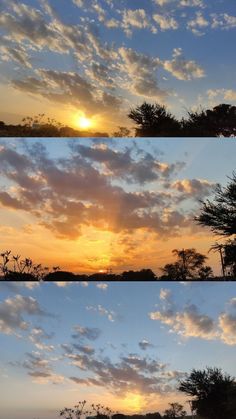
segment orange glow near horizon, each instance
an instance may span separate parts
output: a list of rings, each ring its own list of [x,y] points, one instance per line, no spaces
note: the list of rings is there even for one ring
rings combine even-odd
[[[134,413],[142,411],[146,403],[144,397],[140,394],[130,393],[129,392],[123,400],[122,405],[122,407],[123,409],[129,412]]]

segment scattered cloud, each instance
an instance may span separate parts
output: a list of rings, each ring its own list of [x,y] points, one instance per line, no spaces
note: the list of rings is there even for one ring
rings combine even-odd
[[[29,329],[30,323],[24,318],[24,314],[31,316],[48,316],[49,314],[41,308],[39,304],[35,298],[31,297],[23,296],[18,294],[14,297],[8,298],[4,301],[0,303],[0,332],[7,334],[16,334],[21,331],[25,331]]]

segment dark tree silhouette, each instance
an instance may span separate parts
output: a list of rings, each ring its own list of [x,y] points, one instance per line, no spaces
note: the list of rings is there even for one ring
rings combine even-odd
[[[213,274],[210,267],[205,267],[204,263],[207,257],[198,252],[194,249],[183,249],[181,250],[175,249],[171,252],[177,257],[177,262],[170,264],[165,265],[163,269],[162,267],[163,277],[160,279],[180,280],[184,280],[199,277],[205,273]]]
[[[181,135],[181,125],[166,109],[166,107],[158,104],[149,104],[145,102],[143,104],[135,108],[130,110],[128,117],[134,121],[138,126],[135,130],[136,134],[136,137],[176,137]]]
[[[215,368],[208,368],[204,370],[197,370],[193,369],[187,378],[179,383],[179,390],[193,397],[192,404],[193,410],[202,417],[208,419],[225,419],[227,418],[236,419],[236,404],[235,400],[236,396],[236,384],[234,378],[226,374],[222,373],[221,369]]]
[[[201,212],[199,216],[195,217],[195,221],[199,224],[205,226],[210,227],[213,233],[220,235],[227,236],[236,235],[236,174],[234,171],[232,177],[226,187],[222,187],[219,183],[215,189],[215,196],[213,201],[207,200],[206,202],[202,202],[202,207]]]
[[[158,278],[156,276],[151,269],[143,269],[140,271],[126,271],[122,273],[122,279],[133,281],[131,280],[137,281],[141,280],[152,281],[156,280]]]
[[[188,119],[183,119],[182,122],[183,128],[183,132],[184,136],[199,137],[217,137],[221,136],[228,137],[236,135],[236,107],[228,104],[222,104],[215,106],[211,111],[210,109],[193,112],[188,112]]]
[[[185,418],[186,416],[186,411],[184,410],[182,405],[178,403],[169,403],[170,407],[169,409],[165,410],[164,414],[163,419],[168,419]]]

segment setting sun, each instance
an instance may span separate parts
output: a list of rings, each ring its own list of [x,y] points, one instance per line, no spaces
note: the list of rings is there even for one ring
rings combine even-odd
[[[145,404],[145,401],[143,396],[139,394],[132,393],[128,393],[124,399],[123,400],[123,405],[124,409],[130,412],[137,412],[141,411]]]
[[[92,122],[91,119],[88,118],[84,116],[80,116],[78,119],[77,124],[80,128],[85,129],[87,129],[91,127],[92,126]]]

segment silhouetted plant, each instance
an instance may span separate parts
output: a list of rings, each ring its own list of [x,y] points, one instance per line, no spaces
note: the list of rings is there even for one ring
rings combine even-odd
[[[11,255],[11,251],[7,250],[1,254],[0,272],[4,277],[4,279],[10,280],[14,279],[37,280],[43,280],[45,276],[49,271],[49,267],[44,267],[40,264],[34,264],[31,258],[19,259],[22,257],[19,255]],[[59,266],[57,266],[52,268],[53,272],[60,270]]]
[[[229,375],[222,373],[221,369],[208,367],[204,370],[197,370],[193,369],[186,379],[180,382],[179,386],[179,390],[193,397],[192,402],[193,411],[202,417],[208,419],[215,419],[236,418],[236,383],[234,378]]]
[[[81,419],[82,416],[87,416],[96,415],[97,418],[102,419],[110,419],[113,413],[114,413],[111,409],[100,404],[95,404],[87,405],[86,399],[77,403],[72,409],[70,408],[64,408],[64,409],[60,411],[60,416],[64,417],[64,419]]]
[[[163,419],[168,419],[185,418],[187,413],[185,410],[184,410],[182,405],[178,403],[169,403],[170,408],[166,410],[165,410],[164,414]]]
[[[218,184],[215,189],[215,195],[213,201],[208,200],[205,202],[201,201],[202,205],[201,212],[199,216],[195,217],[195,221],[199,224],[205,226],[210,227],[213,232],[218,235],[231,236],[236,234],[236,174],[234,171],[231,179],[229,177],[230,181],[225,188]]]
[[[149,104],[145,101],[143,104],[134,108],[130,110],[128,117],[134,121],[137,125],[136,132],[136,137],[164,137],[179,136],[181,132],[181,125],[171,113],[167,111],[166,107],[164,105],[154,104]]]
[[[212,271],[210,267],[205,267],[204,263],[207,258],[208,257],[199,253],[194,249],[183,249],[179,250],[175,248],[172,252],[177,258],[177,262],[171,264],[167,264],[161,269],[163,273],[163,277],[160,279],[181,280],[192,279],[200,277],[203,279],[206,279],[206,274],[212,275]]]
[[[236,107],[228,104],[221,104],[211,109],[206,109],[208,110],[200,109],[199,111],[191,112],[193,111],[188,112],[188,119],[184,119],[182,120],[184,136],[199,137],[217,137],[221,136],[225,137],[236,136]]]

